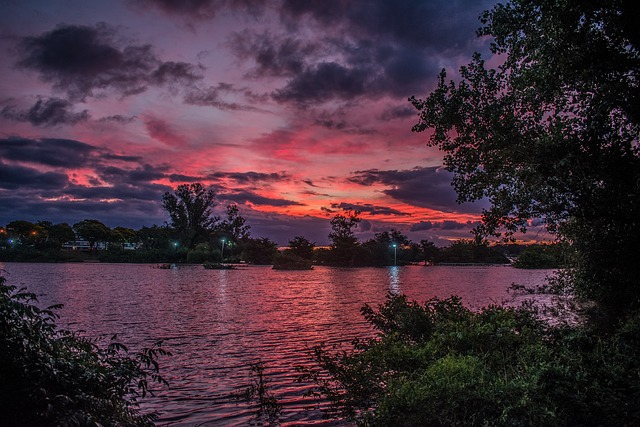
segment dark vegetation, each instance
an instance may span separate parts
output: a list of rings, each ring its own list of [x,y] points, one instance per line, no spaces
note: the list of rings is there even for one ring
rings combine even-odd
[[[640,350],[640,316],[635,313],[617,324],[610,334],[602,334],[588,324],[576,326],[552,326],[536,317],[532,309],[492,306],[475,313],[464,307],[459,299],[431,300],[422,305],[395,294],[376,310],[366,305],[362,313],[378,333],[375,338],[356,341],[352,349],[316,347],[313,354],[320,368],[305,370],[302,379],[315,382],[317,394],[332,401],[331,415],[345,417],[367,426],[636,426],[640,421],[640,364],[637,355]]]
[[[55,323],[57,316],[54,308],[38,309],[34,295],[5,284],[5,278],[0,276],[0,418],[2,425],[7,427],[72,426],[152,426],[155,415],[139,413],[137,400],[150,392],[153,383],[166,384],[159,374],[158,356],[169,355],[158,344],[131,354],[126,347],[113,338],[108,344],[102,346],[73,332],[58,328]]]
[[[278,253],[274,258],[273,269],[280,270],[311,270],[313,265],[311,259],[306,259],[299,256],[289,251],[284,251],[286,252]]]

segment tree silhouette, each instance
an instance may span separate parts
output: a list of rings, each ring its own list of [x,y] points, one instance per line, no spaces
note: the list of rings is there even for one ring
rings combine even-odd
[[[219,218],[212,216],[212,208],[215,203],[215,192],[211,189],[207,189],[200,183],[178,185],[174,193],[166,192],[163,197],[163,207],[168,212],[171,219],[171,225],[175,228],[179,235],[183,245],[193,248],[196,244],[207,241],[209,233]]]
[[[443,70],[436,89],[425,100],[409,99],[420,112],[420,119],[413,129],[420,132],[430,129],[429,144],[445,151],[445,165],[454,175],[453,182],[460,201],[472,201],[487,197],[493,206],[483,214],[483,223],[477,230],[478,234],[508,237],[526,229],[531,219],[542,218],[552,232],[572,244],[575,253],[573,285],[579,294],[595,299],[615,312],[620,308],[640,305],[640,264],[636,259],[640,249],[640,152],[637,147],[640,128],[640,37],[630,3],[610,0],[597,2],[522,0],[498,5],[483,14],[479,36],[493,36],[492,52],[503,56],[505,62],[497,68],[488,68],[479,53],[475,54],[470,64],[460,69],[460,80],[448,82]]]
[[[109,240],[111,236],[111,231],[107,226],[98,220],[90,219],[86,219],[77,223],[73,227],[74,231],[81,237],[89,242],[90,250],[94,250],[96,243],[101,241],[105,242]]]

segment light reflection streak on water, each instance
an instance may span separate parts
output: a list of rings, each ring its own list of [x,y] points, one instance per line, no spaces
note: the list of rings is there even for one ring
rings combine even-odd
[[[199,266],[182,266],[173,270],[155,269],[148,265],[106,264],[7,264],[0,266],[8,272],[6,282],[40,294],[41,305],[66,304],[61,313],[61,324],[75,330],[85,330],[87,336],[118,334],[122,342],[135,349],[161,338],[173,357],[161,360],[162,373],[172,386],[144,402],[144,409],[160,411],[160,425],[184,426],[191,425],[247,425],[256,407],[232,400],[230,396],[248,385],[250,365],[261,360],[266,366],[265,374],[273,393],[283,405],[282,425],[345,425],[345,423],[324,421],[319,411],[304,411],[313,402],[302,395],[311,385],[295,383],[294,366],[310,364],[308,349],[322,342],[329,344],[347,343],[354,337],[372,334],[359,312],[363,304],[376,305],[383,302],[387,293],[402,293],[421,302],[435,296],[442,297],[459,294],[467,305],[477,308],[502,301],[506,295],[506,288],[514,281],[527,285],[540,283],[550,271],[518,270],[507,267],[433,267],[411,266],[380,268],[346,269],[317,267],[313,270],[296,272],[274,271],[267,267],[246,267],[236,270],[206,270]]]
[[[389,287],[389,291],[393,294],[400,294],[400,276],[399,278],[400,266],[388,266]]]

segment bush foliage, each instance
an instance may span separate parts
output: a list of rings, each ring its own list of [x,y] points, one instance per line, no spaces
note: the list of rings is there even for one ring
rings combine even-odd
[[[277,254],[274,258],[273,263],[273,269],[280,270],[312,270],[312,261],[301,257],[289,250],[287,250]]]
[[[379,334],[374,338],[356,341],[350,350],[315,347],[314,354],[319,368],[306,370],[302,378],[315,382],[317,394],[331,400],[333,416],[343,416],[364,426],[586,426],[604,425],[631,426],[640,424],[640,363],[637,358],[640,347],[640,314],[630,316],[613,334],[606,336],[595,334],[587,327],[552,326],[536,318],[529,309],[491,306],[475,313],[463,306],[458,298],[432,299],[422,305],[391,294],[387,301],[376,310],[366,305],[362,313]]]
[[[56,326],[56,306],[43,309],[37,308],[35,295],[18,290],[13,286],[5,286],[5,278],[0,276],[0,419],[5,427],[20,426],[152,426],[155,414],[142,414],[139,410],[138,399],[149,393],[151,383],[167,384],[159,374],[158,357],[167,354],[158,344],[131,355],[125,346],[115,341],[115,336],[104,349],[93,341]]]

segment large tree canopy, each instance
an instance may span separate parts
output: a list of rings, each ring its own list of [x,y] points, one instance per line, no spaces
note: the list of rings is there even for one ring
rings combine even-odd
[[[95,249],[95,244],[100,241],[105,242],[109,240],[111,233],[110,228],[98,220],[86,219],[73,225],[73,228],[78,235],[89,242],[90,248],[91,250]]]
[[[630,2],[617,1],[543,0],[515,0],[505,5],[499,4],[482,15],[479,36],[493,36],[492,51],[504,59],[503,64],[493,69],[488,67],[479,54],[475,54],[470,64],[461,68],[459,82],[447,81],[446,73],[442,71],[437,89],[425,99],[409,99],[421,113],[413,131],[430,130],[429,144],[445,151],[444,165],[455,174],[453,183],[462,202],[488,197],[493,206],[483,213],[483,223],[478,233],[510,236],[517,231],[526,229],[529,219],[543,218],[550,229],[573,244],[576,254],[575,287],[579,293],[616,307],[637,304],[639,300],[638,281],[640,265],[635,258],[640,251],[640,157],[638,141],[640,118],[640,38]]]
[[[209,232],[218,221],[217,217],[212,216],[212,208],[215,202],[215,193],[212,189],[208,189],[199,183],[179,185],[174,193],[166,192],[163,197],[163,206],[169,214],[171,219],[172,225],[180,233],[183,244],[187,244],[189,248],[199,243],[207,241]]]

